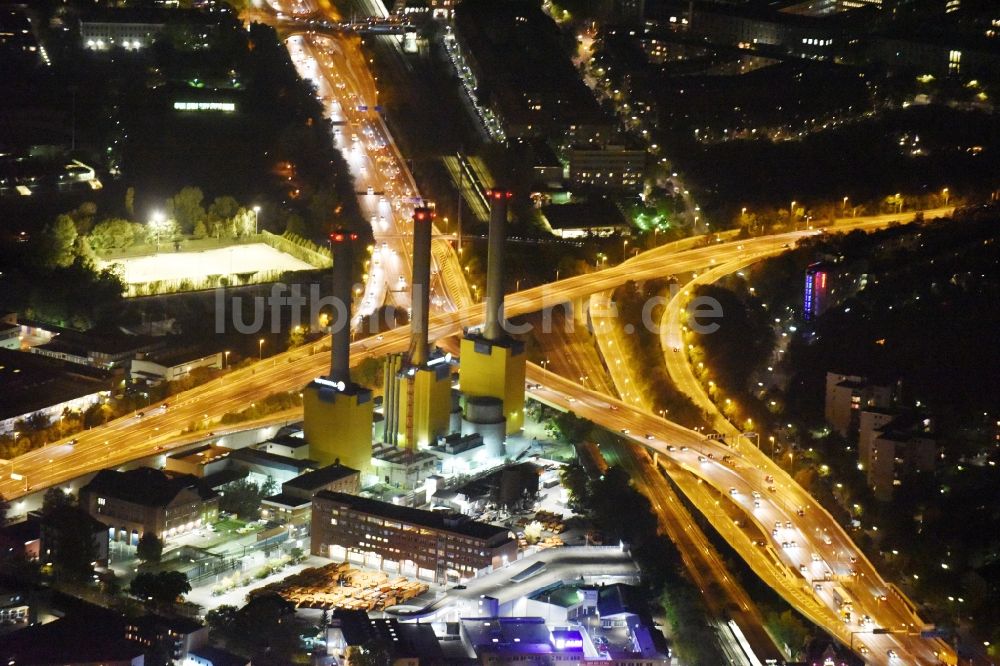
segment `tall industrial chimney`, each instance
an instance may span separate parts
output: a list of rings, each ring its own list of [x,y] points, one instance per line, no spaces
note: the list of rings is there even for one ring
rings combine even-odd
[[[429,304],[431,247],[433,210],[426,207],[416,207],[413,214],[413,262],[411,308],[411,343],[409,353],[410,364],[417,367],[425,365],[428,361],[429,347],[428,341],[429,333]]]
[[[351,284],[353,245],[357,240],[358,234],[339,229],[330,235],[333,258],[333,299],[337,310],[333,322],[331,353],[331,368],[329,378],[332,382],[342,383],[346,386],[351,384],[350,367]]]
[[[503,282],[504,250],[506,235],[507,207],[512,192],[500,189],[492,189],[487,192],[491,204],[488,235],[488,259],[485,316],[483,335],[489,341],[499,341],[503,335],[503,319],[504,287]]]

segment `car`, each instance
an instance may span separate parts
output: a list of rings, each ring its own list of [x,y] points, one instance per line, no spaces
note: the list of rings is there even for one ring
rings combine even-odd
[[[647,434],[643,435],[646,440],[651,440],[655,439],[653,435],[647,433]]]
[[[610,405],[611,412],[612,411],[617,411],[620,409],[615,405]]]
[[[775,493],[776,491],[776,489],[774,485],[771,485],[767,487],[768,492]]]
[[[783,526],[781,521],[775,521],[775,522],[774,526],[776,530],[778,530],[782,529]]]
[[[804,564],[803,564],[799,566],[799,571],[803,576],[808,574],[808,567]]]
[[[814,583],[813,588],[815,592],[821,592],[823,588],[821,584],[818,583]]]
[[[157,445],[155,448],[156,451],[160,451],[164,450],[164,447],[161,445]]]
[[[832,540],[830,536],[828,534],[824,534],[823,539],[824,543],[828,545],[832,545]]]
[[[685,446],[682,446],[681,449],[682,452],[686,452],[689,451],[689,447]]]
[[[790,546],[789,542],[786,541],[781,543],[781,547],[784,549],[786,549],[790,548]]]
[[[706,454],[709,459],[714,459],[714,454],[710,452]]]
[[[773,537],[777,538],[779,533],[777,529],[773,529],[775,530],[772,530],[772,537]]]
[[[859,653],[863,656],[867,656],[870,652],[868,648],[867,647],[862,645],[859,649]]]
[[[785,528],[788,529],[792,529],[793,527],[793,525],[791,521],[786,521],[785,524]]]
[[[624,435],[628,435],[630,432],[631,431],[627,428],[622,428],[621,430],[620,428],[620,433]]]
[[[169,403],[165,402],[160,407],[162,411],[167,411],[169,408]]]
[[[886,652],[887,659],[888,658],[891,660],[899,659],[897,654],[894,650],[890,649]]]
[[[674,353],[678,353],[680,352],[680,348],[676,346],[675,345],[672,349]]]
[[[752,492],[752,497],[756,499],[760,499],[762,496],[760,492],[755,490],[753,491]]]
[[[761,507],[761,502],[759,499],[755,499],[753,503],[754,510],[755,509],[760,509]]]
[[[73,446],[77,443],[78,440],[74,438],[67,442],[67,445],[72,447]]]
[[[805,511],[804,507],[800,507],[796,512],[797,516],[802,517],[804,516],[805,512]]]
[[[811,558],[813,562],[819,562],[822,560],[821,556],[817,553],[812,553]]]
[[[367,189],[367,194],[370,195],[374,195],[374,187],[372,186],[368,186]]]
[[[698,458],[699,462],[702,463],[707,463],[708,459],[703,456],[699,455]]]
[[[376,341],[382,341],[383,339],[383,335],[380,334],[376,336]]]
[[[676,451],[676,447],[672,445],[668,445],[667,448],[668,452],[672,452]]]
[[[797,541],[793,540],[789,542],[790,544],[789,548],[797,548],[798,546]]]
[[[773,483],[774,479],[772,475],[768,475],[766,476],[765,477],[765,482],[768,483]]]
[[[734,496],[738,494],[738,490],[734,487],[731,487],[729,490],[729,494],[732,496]]]
[[[141,411],[136,414],[137,418],[140,419],[144,417],[145,415],[145,413]]]
[[[857,557],[853,555],[851,556],[850,556],[849,560],[851,564],[856,564],[857,562]]]

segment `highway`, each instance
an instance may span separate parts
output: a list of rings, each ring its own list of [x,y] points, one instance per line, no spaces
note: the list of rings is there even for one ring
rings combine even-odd
[[[759,575],[807,617],[849,645],[852,632],[865,632],[876,626],[900,633],[891,635],[855,634],[855,644],[869,646],[868,663],[928,665],[940,663],[937,653],[952,658],[944,642],[920,639],[918,634],[924,625],[903,599],[882,580],[839,525],[814,499],[776,466],[757,465],[756,447],[732,448],[615,399],[586,389],[577,383],[530,365],[527,380],[543,387],[530,392],[548,404],[566,410],[620,433],[655,452],[657,459],[684,492]],[[869,628],[843,622],[835,611],[833,588],[836,583],[853,594],[855,618],[870,615],[875,621]],[[737,527],[724,508],[740,508],[748,523]],[[886,653],[893,649],[900,658],[890,660]]]
[[[11,479],[8,472],[0,483],[0,490],[8,499],[22,496],[30,489],[38,489],[60,484],[86,473],[157,453],[157,447],[174,448],[205,437],[208,431],[219,431],[218,422],[224,413],[240,410],[273,393],[299,390],[314,378],[328,372],[328,343],[310,345],[283,352],[172,397],[166,410],[155,404],[144,410],[144,417],[126,416],[11,460],[9,470],[24,478]],[[793,232],[736,243],[721,243],[677,252],[671,247],[654,249],[618,266],[510,294],[505,300],[507,317],[535,312],[584,298],[596,290],[607,290],[630,279],[643,279],[696,270],[712,262],[742,255],[749,248],[780,248],[812,232]],[[439,311],[430,318],[431,338],[436,340],[462,333],[463,328],[482,324],[483,305],[474,303],[451,311]],[[379,356],[407,349],[410,330],[407,325],[352,344],[352,364],[371,356]],[[185,432],[192,424],[200,428],[200,433]],[[289,415],[274,416],[270,422],[284,421]],[[65,443],[75,438],[75,447]]]
[[[377,111],[377,91],[355,36],[333,37],[302,32],[290,34],[286,39],[287,48],[300,75],[315,85],[327,115],[334,124],[334,139],[350,169],[358,192],[359,207],[371,224],[375,241],[369,261],[367,279],[355,312],[354,324],[386,302],[409,310],[412,243],[412,210],[422,201],[406,163]],[[446,239],[438,238],[434,241],[431,293],[432,308],[448,311],[472,304],[472,297],[462,277],[457,257]]]

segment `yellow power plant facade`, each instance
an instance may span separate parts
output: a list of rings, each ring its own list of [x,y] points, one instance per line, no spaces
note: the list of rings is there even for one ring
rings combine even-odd
[[[364,471],[371,468],[372,445],[373,403],[371,391],[356,385],[350,386],[335,383],[323,378],[317,378],[303,389],[304,435],[309,447],[309,456],[324,466],[331,465],[339,460],[340,464]]]
[[[494,397],[502,402],[506,423],[506,434],[513,434],[522,430],[524,421],[526,355],[523,342],[509,338],[493,341],[477,336],[462,338],[460,350],[460,390],[465,397]]]
[[[385,370],[385,443],[414,451],[435,444],[438,437],[449,434],[452,402],[451,391],[451,367],[450,358],[441,356],[431,360],[425,366],[411,366],[403,354],[396,354],[387,359]]]

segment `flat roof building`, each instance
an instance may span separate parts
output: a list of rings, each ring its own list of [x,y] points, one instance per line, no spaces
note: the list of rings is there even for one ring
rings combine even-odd
[[[164,470],[178,474],[187,474],[202,478],[210,476],[227,468],[229,463],[229,456],[233,451],[229,448],[212,444],[207,444],[191,450],[173,454],[166,457]]]
[[[467,580],[514,561],[518,555],[516,539],[507,528],[470,520],[462,515],[421,510],[366,498],[327,491],[322,491],[313,497],[311,550],[313,554],[341,561],[350,561],[385,570],[440,582]]]

